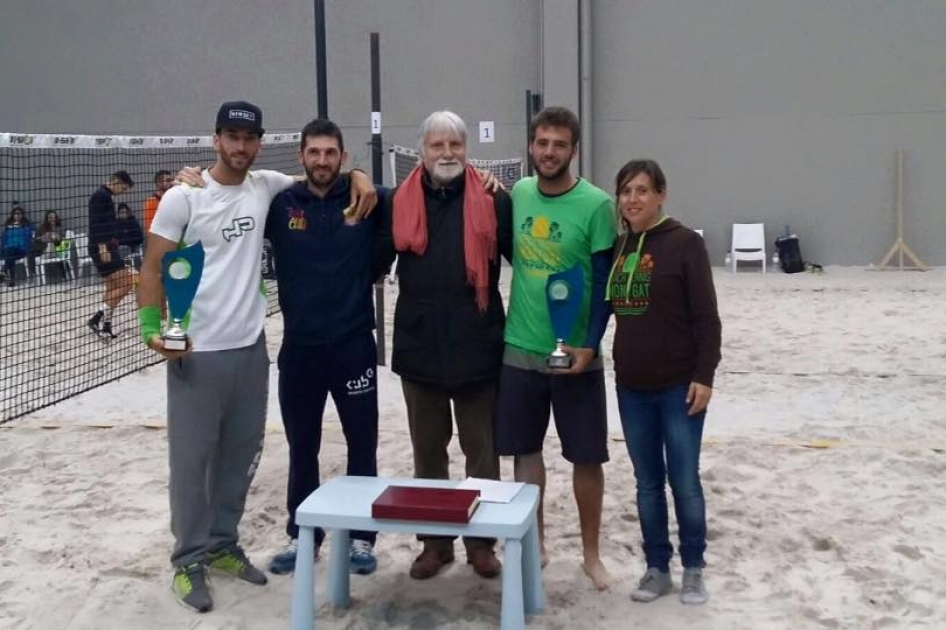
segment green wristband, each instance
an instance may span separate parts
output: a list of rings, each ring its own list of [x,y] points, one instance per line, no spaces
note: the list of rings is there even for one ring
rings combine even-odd
[[[150,347],[150,340],[156,336],[160,336],[161,332],[161,309],[156,306],[146,306],[138,308],[138,316],[141,332],[141,338],[144,343]]]

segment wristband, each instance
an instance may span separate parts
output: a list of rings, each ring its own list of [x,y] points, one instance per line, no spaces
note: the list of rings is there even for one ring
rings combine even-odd
[[[145,345],[150,346],[150,340],[156,336],[160,336],[161,332],[161,311],[159,307],[155,306],[145,306],[138,309],[138,316],[141,333],[141,338]]]

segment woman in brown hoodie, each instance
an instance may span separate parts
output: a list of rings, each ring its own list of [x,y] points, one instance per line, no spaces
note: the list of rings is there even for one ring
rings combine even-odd
[[[626,445],[633,464],[637,488],[637,502],[647,569],[631,599],[646,603],[670,592],[673,586],[669,569],[673,548],[669,538],[665,483],[669,479],[679,528],[679,551],[684,569],[680,599],[685,604],[703,604],[708,598],[702,575],[706,537],[705,503],[699,473],[699,459],[704,417],[712,392],[714,373],[720,359],[721,327],[709,259],[701,236],[665,215],[662,207],[666,197],[666,180],[660,166],[652,160],[633,160],[622,167],[616,178],[616,195],[624,233],[617,237],[608,292],[617,321],[613,352],[618,403]]]

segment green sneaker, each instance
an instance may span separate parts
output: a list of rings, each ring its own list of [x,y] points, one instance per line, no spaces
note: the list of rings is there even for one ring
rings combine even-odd
[[[252,565],[242,549],[238,546],[233,548],[209,554],[208,559],[209,566],[212,570],[229,575],[256,585],[265,585],[268,580],[264,573]]]
[[[193,563],[188,565],[176,567],[172,583],[172,591],[179,603],[200,613],[204,613],[214,609],[206,578],[206,569],[202,563]]]

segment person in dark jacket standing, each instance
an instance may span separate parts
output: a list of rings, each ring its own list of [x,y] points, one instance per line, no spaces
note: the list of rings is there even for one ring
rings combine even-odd
[[[133,187],[134,183],[129,174],[122,169],[112,174],[106,184],[100,187],[90,196],[88,204],[89,236],[89,247],[88,252],[106,286],[101,305],[88,321],[89,328],[97,335],[106,339],[116,337],[111,328],[111,317],[114,310],[134,286],[133,275],[119,255],[118,249],[116,205],[112,197],[125,193]]]
[[[306,173],[306,180],[293,185],[273,199],[267,219],[265,235],[273,245],[280,306],[286,328],[278,359],[280,408],[290,452],[287,498],[288,518],[286,530],[291,542],[270,561],[269,570],[277,575],[293,572],[297,554],[298,526],[295,521],[296,508],[320,485],[319,462],[323,415],[327,396],[331,393],[348,446],[347,475],[376,476],[378,433],[377,353],[373,331],[375,324],[372,285],[381,270],[372,270],[374,242],[379,216],[376,212],[359,221],[348,209],[350,197],[349,177],[339,175],[347,156],[341,131],[334,122],[316,118],[302,129],[299,158]],[[350,572],[370,575],[378,564],[373,551],[376,532],[353,531],[350,535]],[[316,529],[317,549],[324,539],[324,531]]]
[[[504,311],[499,289],[500,255],[511,259],[511,201],[502,190],[491,197],[485,193],[478,172],[466,163],[466,123],[452,111],[433,112],[420,127],[421,164],[399,186],[386,210],[378,243],[382,264],[389,264],[398,252],[399,295],[395,311],[392,370],[400,375],[407,409],[416,478],[448,479],[449,473],[448,447],[453,429],[452,403],[467,476],[499,479],[499,466],[493,443],[496,386],[502,360]],[[410,576],[418,580],[432,577],[454,559],[452,538],[422,537],[424,549],[411,566]],[[493,551],[495,540],[464,538],[468,561],[479,576],[496,577],[502,568]]]
[[[633,464],[637,488],[637,503],[647,569],[631,599],[646,603],[670,592],[673,586],[668,566],[673,550],[669,537],[665,483],[669,479],[677,518],[683,574],[680,600],[685,604],[703,604],[708,598],[702,574],[706,544],[705,504],[699,472],[701,440],[707,406],[711,398],[714,374],[721,357],[721,326],[708,254],[701,236],[663,213],[662,207],[666,197],[666,179],[658,164],[650,160],[633,160],[622,167],[616,178],[616,193],[624,231],[616,240],[608,293],[617,320],[613,351],[618,405],[627,448]]]

